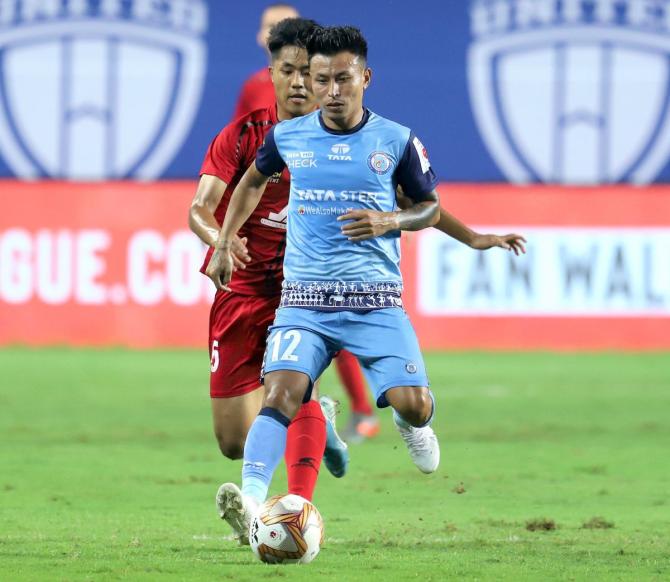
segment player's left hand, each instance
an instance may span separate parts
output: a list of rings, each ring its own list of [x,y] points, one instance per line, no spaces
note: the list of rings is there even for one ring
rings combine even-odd
[[[511,251],[517,256],[526,253],[525,245],[526,239],[521,235],[512,233],[504,235],[484,234],[475,236],[470,246],[474,249],[479,250],[486,250],[491,248],[498,247]]]
[[[391,212],[383,212],[371,210],[353,210],[338,217],[337,221],[344,221],[349,220],[354,222],[342,226],[341,233],[350,241],[355,242],[369,239],[380,236],[392,230],[399,229],[395,213]]]

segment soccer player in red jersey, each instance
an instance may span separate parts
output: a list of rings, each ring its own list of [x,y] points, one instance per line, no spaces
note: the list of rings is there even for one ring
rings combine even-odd
[[[221,452],[230,459],[242,458],[247,432],[260,409],[264,392],[259,380],[265,347],[266,330],[272,322],[280,298],[290,175],[285,171],[270,178],[264,200],[240,231],[235,250],[237,271],[229,293],[217,291],[210,314],[209,346],[211,358],[210,390],[214,430]],[[276,105],[244,115],[224,128],[210,145],[201,169],[201,178],[189,212],[189,224],[194,233],[210,247],[202,271],[207,267],[233,190],[248,166],[252,164],[268,130],[280,120],[304,115],[315,108],[313,97],[304,84],[308,65],[304,42],[316,24],[305,19],[287,19],[275,27],[270,42],[272,57],[272,74],[276,95]],[[323,407],[330,418],[325,419],[319,401],[311,400],[304,404],[289,428],[285,454],[289,491],[311,500],[327,441],[326,465],[336,477],[344,474],[348,457],[344,443],[337,436],[332,425],[334,411],[331,400]],[[242,544],[246,541],[247,523],[241,523],[236,510],[225,512],[231,498],[239,499],[239,491],[221,489],[216,496],[220,516],[231,524]]]
[[[262,69],[254,73],[245,81],[240,92],[232,119],[236,119],[255,110],[273,107],[275,103],[275,90],[270,72],[268,67],[263,67]],[[257,44],[267,53],[267,43],[270,31],[279,22],[287,18],[298,18],[299,14],[296,8],[288,4],[278,3],[266,7],[262,12],[259,29],[256,38]]]

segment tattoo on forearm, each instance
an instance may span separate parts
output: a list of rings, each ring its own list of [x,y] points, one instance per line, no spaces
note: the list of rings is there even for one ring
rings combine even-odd
[[[398,216],[399,225],[401,230],[413,231],[420,230],[429,226],[434,218],[438,208],[437,201],[431,200],[414,204],[411,208],[402,211]]]

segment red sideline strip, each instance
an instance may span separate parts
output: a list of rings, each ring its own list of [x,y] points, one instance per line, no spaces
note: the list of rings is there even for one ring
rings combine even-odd
[[[77,183],[0,181],[0,234],[10,228],[21,228],[33,232],[39,229],[109,229],[114,243],[107,256],[107,272],[100,277],[105,284],[123,281],[126,271],[124,243],[138,229],[153,229],[166,236],[186,228],[187,209],[195,188],[195,181],[148,183]],[[427,349],[636,350],[670,350],[670,326],[667,318],[483,317],[429,317],[418,314],[415,309],[416,244],[404,241],[403,268],[406,284],[405,302],[423,347]],[[439,187],[443,205],[467,223],[493,225],[670,227],[670,185],[641,188],[617,186],[599,188],[519,187],[504,185],[477,185],[443,184]],[[11,305],[0,301],[0,345],[19,343],[30,345],[66,344],[75,345],[123,345],[135,347],[187,346],[204,348],[206,344],[208,304],[204,301],[187,307],[166,300],[156,305],[123,304],[83,305],[70,301],[61,305],[48,305],[34,298],[28,303]],[[160,263],[150,267],[159,271],[165,266]]]
[[[409,234],[403,245],[403,275],[406,283],[404,299],[423,349],[559,350],[627,350],[638,351],[670,349],[670,325],[665,318],[490,317],[426,317],[415,309],[417,290],[412,282],[416,281],[416,245]],[[535,226],[578,226],[667,227],[670,223],[670,186],[635,187],[631,186],[580,187],[443,184],[438,187],[442,206],[466,223],[494,225],[524,224]]]

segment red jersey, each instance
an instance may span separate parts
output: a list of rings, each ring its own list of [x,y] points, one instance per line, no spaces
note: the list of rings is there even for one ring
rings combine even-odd
[[[245,82],[240,92],[233,119],[236,119],[246,114],[258,109],[263,109],[274,106],[275,98],[274,86],[269,71],[266,67],[250,76]]]
[[[287,210],[290,182],[290,176],[286,167],[282,173],[271,176],[258,206],[237,235],[248,238],[247,247],[252,260],[245,269],[235,271],[229,286],[236,293],[247,295],[275,295],[280,293],[283,276],[282,270],[285,246]],[[215,212],[217,223],[222,224],[234,189],[249,166],[254,162],[257,151],[263,143],[266,134],[277,121],[276,104],[269,108],[256,110],[235,120],[226,126],[210,144],[199,174],[214,175],[226,183],[227,187]],[[210,248],[201,269],[203,274],[214,250]]]

